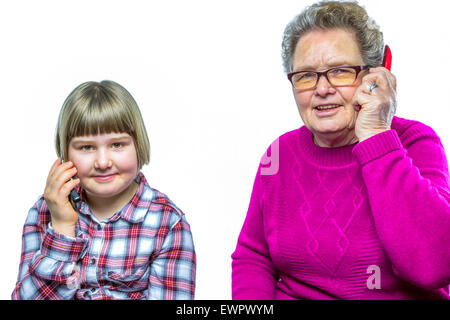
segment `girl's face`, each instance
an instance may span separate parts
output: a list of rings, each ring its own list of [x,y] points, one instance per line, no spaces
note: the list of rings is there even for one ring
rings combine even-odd
[[[81,185],[85,191],[88,199],[105,200],[109,201],[120,198],[127,195],[133,188],[133,181],[138,173],[138,163],[136,150],[133,139],[128,133],[109,133],[89,136],[81,136],[73,138],[69,143],[68,156],[70,161],[72,161],[77,169],[77,176],[80,180]]]

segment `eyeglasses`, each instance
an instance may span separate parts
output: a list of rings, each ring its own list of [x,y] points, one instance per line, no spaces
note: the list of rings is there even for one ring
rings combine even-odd
[[[363,70],[369,69],[371,67],[367,65],[365,66],[348,66],[338,67],[332,68],[322,72],[312,71],[301,71],[290,73],[288,74],[288,78],[295,89],[303,90],[314,89],[317,85],[318,81],[323,74],[332,86],[349,86],[354,84],[357,78],[359,73]]]

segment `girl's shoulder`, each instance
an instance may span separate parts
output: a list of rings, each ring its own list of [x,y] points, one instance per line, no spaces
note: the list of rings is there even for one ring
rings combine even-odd
[[[151,205],[155,208],[157,208],[161,210],[168,210],[173,212],[181,217],[184,216],[184,212],[165,194],[161,192],[156,189],[152,189],[154,193],[154,196],[151,201]]]
[[[143,185],[142,187],[142,191],[139,197],[139,202],[150,205],[149,209],[156,210],[168,210],[173,212],[180,216],[184,216],[183,211],[164,193],[155,188],[151,187],[148,182],[143,173],[141,172],[139,175],[140,182],[139,183]]]
[[[50,212],[47,205],[43,195],[40,195],[37,200],[29,211],[25,222],[25,226],[32,226],[40,228],[45,231],[51,219]]]
[[[136,207],[139,207],[143,209],[140,214],[136,211],[135,217],[141,216],[140,218],[146,222],[145,224],[151,223],[152,225],[155,223],[159,224],[164,222],[171,226],[175,224],[179,221],[185,218],[185,214],[166,194],[152,187],[144,179],[144,184],[142,192],[139,198],[139,202]]]

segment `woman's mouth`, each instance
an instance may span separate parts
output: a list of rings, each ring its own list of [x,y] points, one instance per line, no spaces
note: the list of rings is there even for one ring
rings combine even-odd
[[[110,174],[108,175],[96,175],[92,177],[97,181],[102,182],[104,182],[109,181],[115,178],[116,174]]]
[[[331,116],[337,113],[337,112],[341,106],[342,105],[329,104],[331,105],[322,105],[314,107],[314,110],[317,115],[322,116]]]

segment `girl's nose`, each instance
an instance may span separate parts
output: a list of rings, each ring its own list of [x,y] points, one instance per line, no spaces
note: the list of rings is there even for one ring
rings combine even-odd
[[[99,152],[94,162],[94,168],[102,170],[110,168],[112,165],[112,160],[108,157],[107,153],[103,152]]]

